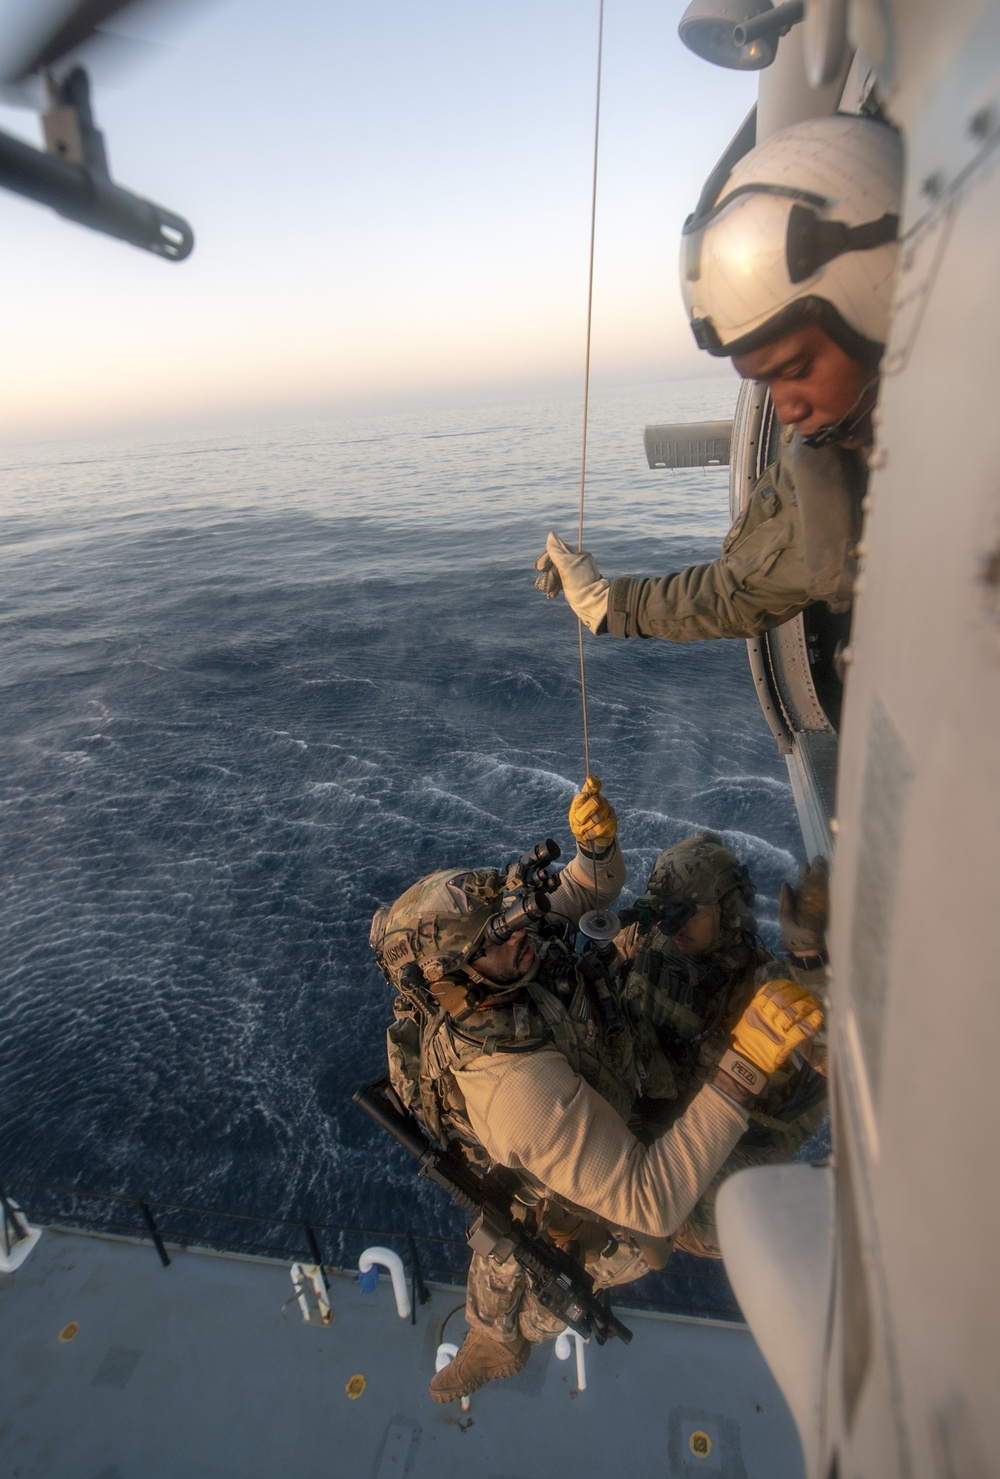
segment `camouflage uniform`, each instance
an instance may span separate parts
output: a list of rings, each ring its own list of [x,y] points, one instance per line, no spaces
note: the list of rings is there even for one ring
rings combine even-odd
[[[630,1023],[619,1002],[615,974],[590,972],[590,980],[573,961],[568,947],[558,938],[535,941],[541,962],[535,976],[525,987],[525,1000],[465,1015],[459,1002],[460,1029],[448,1014],[432,1034],[417,1021],[411,1005],[402,998],[395,1001],[395,1021],[388,1031],[389,1068],[397,1091],[447,1138],[461,1142],[472,1159],[486,1160],[465,1112],[460,1070],[490,1051],[527,1050],[550,1039],[572,1066],[627,1122],[636,1099],[638,1083]],[[526,1174],[522,1213],[563,1247],[575,1245],[598,1289],[633,1280],[666,1261],[671,1240],[636,1239],[583,1209],[549,1195]],[[523,1269],[512,1258],[503,1263],[473,1253],[467,1283],[467,1323],[510,1345],[519,1333],[533,1343],[557,1335],[564,1326],[536,1300]],[[419,1080],[407,1082],[401,1041],[410,1039],[405,1061],[420,1066]],[[411,1048],[418,1037],[422,1039],[416,1057]],[[608,1023],[609,1004],[617,1019]]]
[[[714,834],[703,832],[665,851],[656,859],[637,909],[650,911],[618,937],[619,950],[630,964],[622,994],[635,1031],[643,1093],[641,1106],[647,1134],[658,1133],[681,1114],[710,1075],[728,1045],[728,1037],[762,980],[793,974],[809,987],[812,983],[784,962],[780,966],[759,941],[751,909],[756,896],[746,870]],[[750,1127],[677,1234],[676,1246],[701,1256],[719,1257],[714,1218],[715,1192],[729,1175],[748,1166],[791,1160],[799,1145],[818,1127],[826,1111],[826,1082],[811,1069],[790,1061],[774,1075],[750,1112]],[[701,955],[686,955],[659,927],[654,912],[685,899],[715,907],[714,943]]]
[[[530,1166],[546,1164],[543,1149],[575,1119],[570,1113],[551,1129],[543,1118],[531,1130],[540,1144],[500,1163],[515,1167],[522,1184],[521,1211],[562,1246],[575,1248],[599,1288],[630,1281],[665,1262],[672,1244],[670,1234],[746,1127],[746,1114],[711,1088],[687,1118],[687,1126],[671,1127],[661,1142],[645,1152],[625,1127],[639,1094],[632,1023],[621,1002],[616,961],[608,968],[590,957],[581,965],[559,937],[535,938],[538,962],[531,976],[508,990],[479,988],[468,941],[475,939],[476,917],[503,890],[500,874],[439,874],[420,881],[372,929],[382,967],[400,989],[388,1035],[390,1075],[398,1096],[436,1139],[461,1144],[472,1161],[489,1162],[488,1145],[503,1116],[490,1110],[477,1135],[469,1116],[465,1097],[489,1074],[515,1075],[515,1100],[549,1071],[554,1059],[575,1083],[581,1078],[600,1098],[583,1101],[583,1144],[601,1169],[596,1181],[634,1178],[646,1188],[642,1207],[657,1206],[656,1218],[668,1218],[672,1187],[680,1188],[676,1220],[644,1227],[640,1219],[621,1226],[554,1191]],[[524,1273],[513,1259],[502,1265],[476,1255],[468,1280],[467,1316],[471,1325],[512,1346],[521,1336],[537,1342],[562,1328],[535,1299]],[[404,984],[407,959],[418,962],[440,1010],[436,1014]],[[609,1116],[624,1149],[600,1155],[599,1115],[588,1128],[599,1104],[606,1138]],[[465,920],[449,912],[460,893],[473,911]],[[608,1192],[604,1205],[633,1206]],[[581,1170],[580,1197],[592,1195]],[[602,1193],[595,1188],[593,1205],[600,1205]],[[653,1170],[643,1179],[646,1157]]]
[[[605,630],[618,637],[658,637],[678,642],[717,638],[752,637],[788,621],[814,601],[824,601],[836,612],[850,608],[856,566],[853,552],[859,537],[867,471],[863,454],[835,446],[807,449],[788,427],[782,434],[782,458],[765,471],[726,537],[719,559],[659,578],[621,576],[612,581]]]
[[[473,1253],[467,1281],[466,1319],[471,1328],[480,1329],[502,1344],[512,1345],[519,1334],[533,1344],[558,1336],[566,1325],[538,1301],[522,1268],[512,1257],[503,1263]],[[587,1271],[593,1279],[595,1289],[608,1288],[637,1280],[665,1261],[665,1256],[648,1258],[633,1240],[624,1239],[606,1256],[601,1256],[599,1248],[584,1250]]]

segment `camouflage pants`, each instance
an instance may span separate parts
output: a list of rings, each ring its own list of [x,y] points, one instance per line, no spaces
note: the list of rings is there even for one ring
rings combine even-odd
[[[534,1344],[555,1337],[565,1328],[565,1323],[542,1306],[531,1290],[527,1275],[513,1257],[501,1264],[491,1258],[473,1253],[467,1284],[466,1316],[470,1329],[482,1331],[501,1343],[513,1345],[519,1334]],[[648,1272],[650,1267],[643,1255],[629,1241],[622,1241],[612,1256],[588,1260],[586,1266],[597,1290],[634,1281]]]
[[[715,1220],[715,1201],[718,1190],[722,1183],[737,1171],[757,1166],[791,1162],[798,1147],[817,1129],[825,1114],[827,1106],[825,1100],[811,1111],[802,1115],[783,1130],[761,1128],[755,1141],[754,1126],[732,1152],[675,1235],[675,1248],[697,1256],[717,1259],[721,1257]]]

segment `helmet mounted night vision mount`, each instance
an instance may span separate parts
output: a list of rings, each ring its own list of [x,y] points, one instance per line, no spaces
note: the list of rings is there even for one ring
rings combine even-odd
[[[481,938],[480,951],[505,942],[516,932],[540,924],[552,907],[547,895],[559,886],[559,877],[549,872],[549,867],[561,856],[561,848],[551,837],[519,857],[509,869],[505,880],[503,901],[487,922]]]

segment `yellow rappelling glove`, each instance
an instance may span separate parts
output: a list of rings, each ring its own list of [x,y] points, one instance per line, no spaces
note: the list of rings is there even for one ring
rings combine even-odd
[[[789,980],[770,981],[759,989],[731,1035],[732,1049],[767,1074],[775,1072],[801,1043],[815,1034],[824,1019],[821,1007],[806,989]]]
[[[722,1081],[712,1078],[718,1088],[747,1107],[766,1086],[767,1077],[783,1065],[793,1052],[816,1033],[823,1021],[822,1008],[802,986],[787,980],[769,981],[758,990],[731,1035],[731,1047],[721,1058],[716,1073],[724,1075]],[[742,1092],[731,1093],[730,1085],[735,1083]]]
[[[601,793],[601,781],[596,776],[590,775],[586,778],[583,788],[574,798],[570,806],[568,816],[569,824],[574,837],[580,845],[592,852],[605,852],[615,841],[618,823],[615,810]]]

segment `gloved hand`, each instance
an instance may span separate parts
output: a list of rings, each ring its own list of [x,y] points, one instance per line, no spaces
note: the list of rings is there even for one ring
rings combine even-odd
[[[585,551],[577,553],[569,548],[556,533],[550,531],[545,551],[534,564],[539,573],[534,585],[550,599],[562,590],[568,603],[579,618],[593,632],[597,632],[606,619],[608,609],[610,582],[602,576],[590,554]]]
[[[577,842],[591,851],[601,851],[609,848],[616,838],[618,822],[615,810],[601,793],[601,782],[596,776],[588,775],[582,790],[574,798],[570,806],[568,817],[570,827]]]
[[[816,1033],[823,1021],[823,1011],[814,998],[802,986],[787,980],[778,980],[767,983],[758,990],[731,1035],[732,1050],[767,1075],[774,1073],[800,1045]]]
[[[800,863],[797,885],[793,888],[785,882],[781,885],[778,913],[785,948],[792,954],[803,955],[823,954],[826,946],[825,938],[829,912],[829,870],[826,858],[816,857],[811,864]]]

